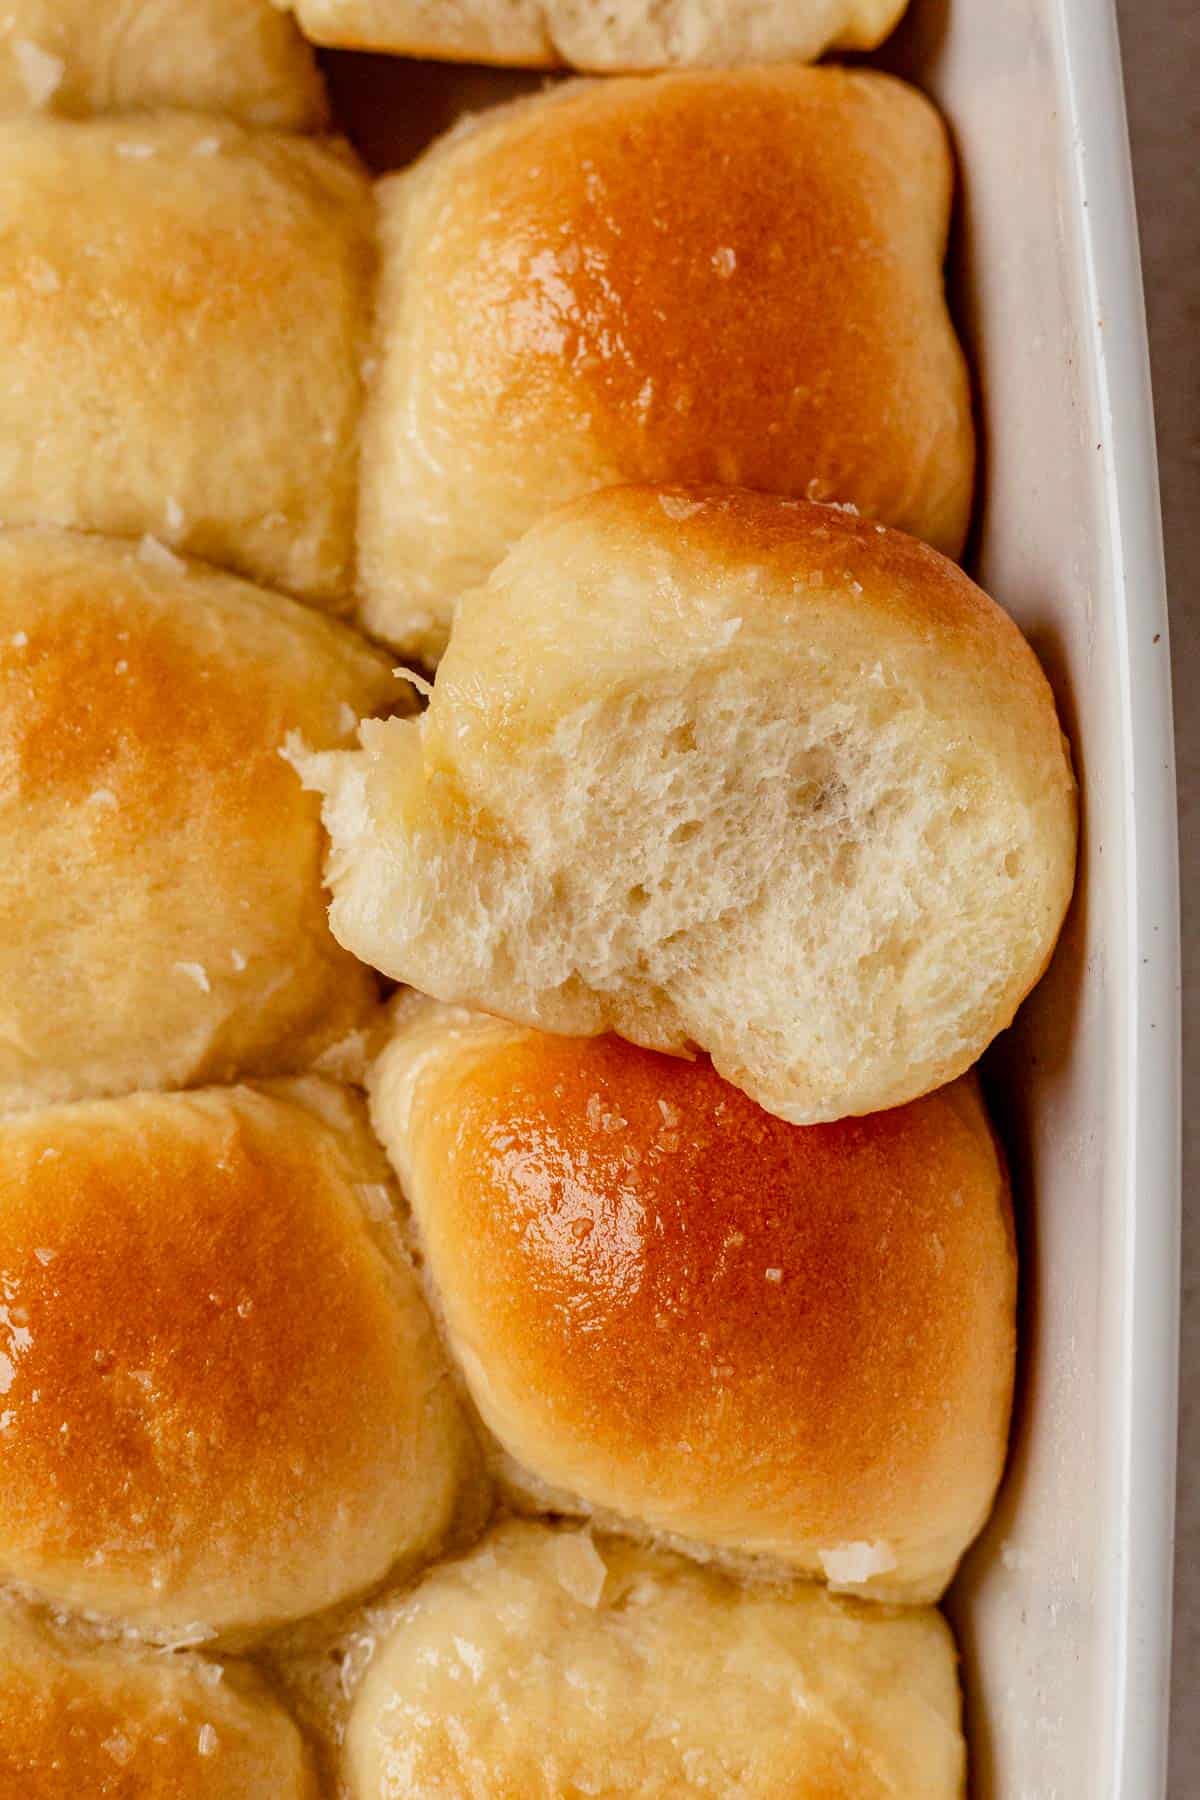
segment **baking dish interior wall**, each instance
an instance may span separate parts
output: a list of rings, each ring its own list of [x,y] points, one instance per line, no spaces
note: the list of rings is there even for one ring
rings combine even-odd
[[[1028,0],[993,6],[978,0],[920,0],[886,60],[937,98],[951,124],[962,175],[950,284],[975,375],[982,455],[971,571],[1014,614],[1048,670],[1071,743],[1081,792],[1082,833],[1076,898],[1050,972],[986,1061],[986,1077],[1012,1163],[1022,1249],[1020,1367],[1009,1469],[991,1525],[964,1567],[948,1607],[964,1651],[975,1800],[1042,1800],[1086,1794],[1102,1800],[1134,1800],[1118,1772],[1127,1599],[1121,1585],[1131,1521],[1120,1485],[1120,1393],[1129,1374],[1124,1297],[1132,1203],[1130,1093],[1124,1075],[1131,1032],[1130,856],[1123,800],[1131,775],[1120,671],[1128,665],[1127,630],[1113,564],[1104,398],[1099,386],[1103,339],[1089,299],[1070,62],[1087,8]],[[1092,129],[1122,133],[1121,118],[1092,121]],[[1107,23],[1093,6],[1088,31]]]

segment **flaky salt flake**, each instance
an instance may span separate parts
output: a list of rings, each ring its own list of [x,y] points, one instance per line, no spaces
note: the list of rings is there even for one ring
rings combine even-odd
[[[368,1216],[377,1221],[384,1222],[391,1218],[393,1210],[391,1193],[385,1183],[356,1183],[356,1188],[364,1210]]]
[[[23,630],[19,630],[13,633],[9,640],[12,647],[19,648],[25,647],[28,643],[28,634]]]
[[[34,1255],[37,1261],[43,1266],[48,1266],[55,1258],[57,1253],[54,1249],[47,1247],[37,1247],[34,1251]]]
[[[162,571],[179,575],[186,572],[186,564],[177,555],[158,539],[149,533],[140,539],[138,554],[140,560]]]
[[[31,104],[35,107],[44,107],[61,85],[66,67],[64,61],[28,38],[16,38],[13,43],[13,51],[19,77]]]
[[[101,1748],[118,1766],[123,1766],[129,1762],[133,1752],[133,1746],[129,1738],[120,1732],[114,1732],[102,1741]]]
[[[783,1270],[779,1267],[769,1267],[764,1270],[764,1277],[769,1282],[777,1285],[783,1282]]]
[[[593,1609],[599,1604],[607,1574],[607,1567],[588,1532],[571,1532],[557,1536],[552,1545],[552,1560],[555,1577],[566,1592],[579,1603]]]
[[[882,1541],[856,1541],[818,1551],[818,1558],[826,1578],[835,1584],[860,1584],[897,1568],[897,1560],[891,1545]]]
[[[687,500],[684,496],[661,492],[658,496],[658,505],[665,516],[674,521],[679,522],[686,520],[702,510],[702,502]]]
[[[199,1754],[203,1757],[210,1757],[215,1754],[219,1743],[218,1735],[214,1727],[209,1723],[205,1723],[199,1730],[197,1744]]]
[[[231,950],[230,954],[231,958],[231,964],[234,971],[239,973],[244,972],[247,967],[247,959],[244,953],[235,948]]]
[[[737,264],[737,258],[735,250],[728,246],[722,246],[713,253],[711,260],[714,271],[723,279],[728,279],[735,271]]]
[[[425,700],[433,696],[433,684],[424,676],[418,672],[401,665],[394,668],[392,672],[395,678],[408,682]]]
[[[196,962],[179,961],[173,964],[173,971],[195,983],[203,993],[208,993],[212,990],[207,971],[203,964]]]
[[[467,1668],[475,1680],[481,1678],[485,1665],[485,1656],[478,1646],[459,1636],[454,1636],[453,1641],[455,1650],[461,1663]]]
[[[116,809],[119,803],[115,792],[110,788],[102,786],[91,790],[88,796],[88,804],[109,809]]]

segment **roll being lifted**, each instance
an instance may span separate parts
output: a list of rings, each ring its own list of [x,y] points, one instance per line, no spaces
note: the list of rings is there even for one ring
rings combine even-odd
[[[324,791],[334,934],[365,961],[426,993],[562,1033],[615,1032],[654,1049],[710,1052],[717,1070],[779,1116],[803,1124],[900,1105],[965,1072],[1007,1023],[1048,962],[1073,889],[1076,823],[1070,760],[1045,674],[1011,619],[953,564],[914,540],[832,508],[721,489],[617,488],[575,503],[530,532],[487,584],[464,597],[427,712],[417,720],[363,723],[360,750],[299,759],[305,779]]]
[[[622,0],[601,6],[594,0],[290,0],[305,31],[316,43],[391,52],[417,57],[531,67],[565,64],[592,70],[652,69],[675,65],[807,59],[829,48],[864,50],[879,45],[903,12],[905,0]]]

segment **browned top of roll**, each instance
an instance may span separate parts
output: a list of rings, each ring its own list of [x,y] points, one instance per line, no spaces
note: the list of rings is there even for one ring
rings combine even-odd
[[[878,1574],[878,1589],[937,1589],[981,1522],[1003,1463],[1014,1345],[1014,1251],[1005,1176],[974,1080],[964,1080],[903,1108],[803,1129],[768,1115],[701,1061],[666,1058],[614,1039],[568,1040],[483,1021],[465,1030],[430,1019],[399,1035],[376,1076],[375,1113],[414,1204],[448,1331],[487,1424],[525,1471],[591,1504],[719,1548],[767,1553],[851,1584]],[[839,1558],[848,1545],[867,1550],[863,1578]]]
[[[0,1570],[58,1604],[126,1620],[157,1639],[247,1632],[319,1609],[382,1577],[403,1554],[428,1546],[447,1519],[462,1456],[456,1418],[435,1340],[411,1273],[371,1221],[390,1212],[386,1170],[355,1097],[312,1078],[259,1091],[243,1087],[42,1109],[0,1125]]]

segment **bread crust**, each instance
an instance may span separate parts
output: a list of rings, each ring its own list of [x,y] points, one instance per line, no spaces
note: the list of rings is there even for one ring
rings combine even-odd
[[[371,631],[413,654],[440,655],[458,594],[486,576],[521,533],[558,504],[616,482],[715,482],[847,503],[957,555],[965,538],[973,479],[973,432],[966,367],[944,304],[942,272],[953,180],[945,127],[918,91],[886,75],[829,68],[756,68],[574,84],[503,107],[453,132],[411,169],[380,184],[382,266],[374,378],[365,416],[359,547],[363,616]]]
[[[168,1657],[134,1652],[123,1646],[90,1647],[11,1600],[0,1600],[0,1791],[23,1800],[102,1800],[318,1800],[315,1775],[301,1735],[258,1677],[246,1665],[220,1664],[182,1652]]]
[[[395,1038],[372,1074],[372,1113],[413,1209],[446,1336],[484,1422],[508,1455],[522,1499],[582,1512],[743,1564],[780,1565],[880,1599],[936,1599],[988,1513],[1003,1465],[1014,1369],[1016,1262],[1007,1175],[973,1077],[908,1106],[838,1124],[799,1129],[769,1115],[716,1075],[706,1061],[666,1058],[612,1039],[560,1039],[414,999],[400,1010]]]
[[[0,521],[8,525],[49,524],[134,538],[156,533],[177,549],[316,603],[344,609],[351,585],[360,389],[374,255],[371,190],[348,149],[195,114],[153,112],[126,118],[18,118],[0,122],[0,197],[5,223],[0,255]]]
[[[763,1800],[819,1795],[822,1800],[961,1800],[965,1773],[953,1644],[937,1613],[862,1607],[806,1586],[746,1591],[672,1557],[574,1531],[509,1522],[493,1531],[470,1556],[431,1573],[400,1607],[394,1627],[379,1646],[354,1707],[347,1736],[347,1770],[353,1792],[375,1800],[449,1800],[468,1793],[498,1800],[554,1800],[577,1793],[673,1800],[682,1795]]]
[[[244,123],[288,130],[318,130],[328,121],[325,95],[314,57],[290,18],[266,0],[101,0],[7,0],[0,22],[0,117],[43,111],[75,117],[167,106],[232,117]]]
[[[344,628],[290,601],[174,557],[159,544],[129,545],[53,531],[0,531],[0,1036],[0,1110],[108,1093],[298,1071],[372,1018],[377,984],[331,939],[325,918],[319,817],[280,755],[291,732],[331,747],[349,742],[359,717],[387,706],[397,692],[388,661]]]
[[[235,1644],[347,1598],[434,1549],[449,1522],[468,1455],[460,1420],[423,1301],[390,1223],[393,1195],[359,1097],[311,1078],[254,1089],[245,1086],[48,1108],[0,1123],[0,1232],[3,1456],[0,1460],[0,1574],[63,1608],[97,1615],[159,1642],[216,1638]]]

